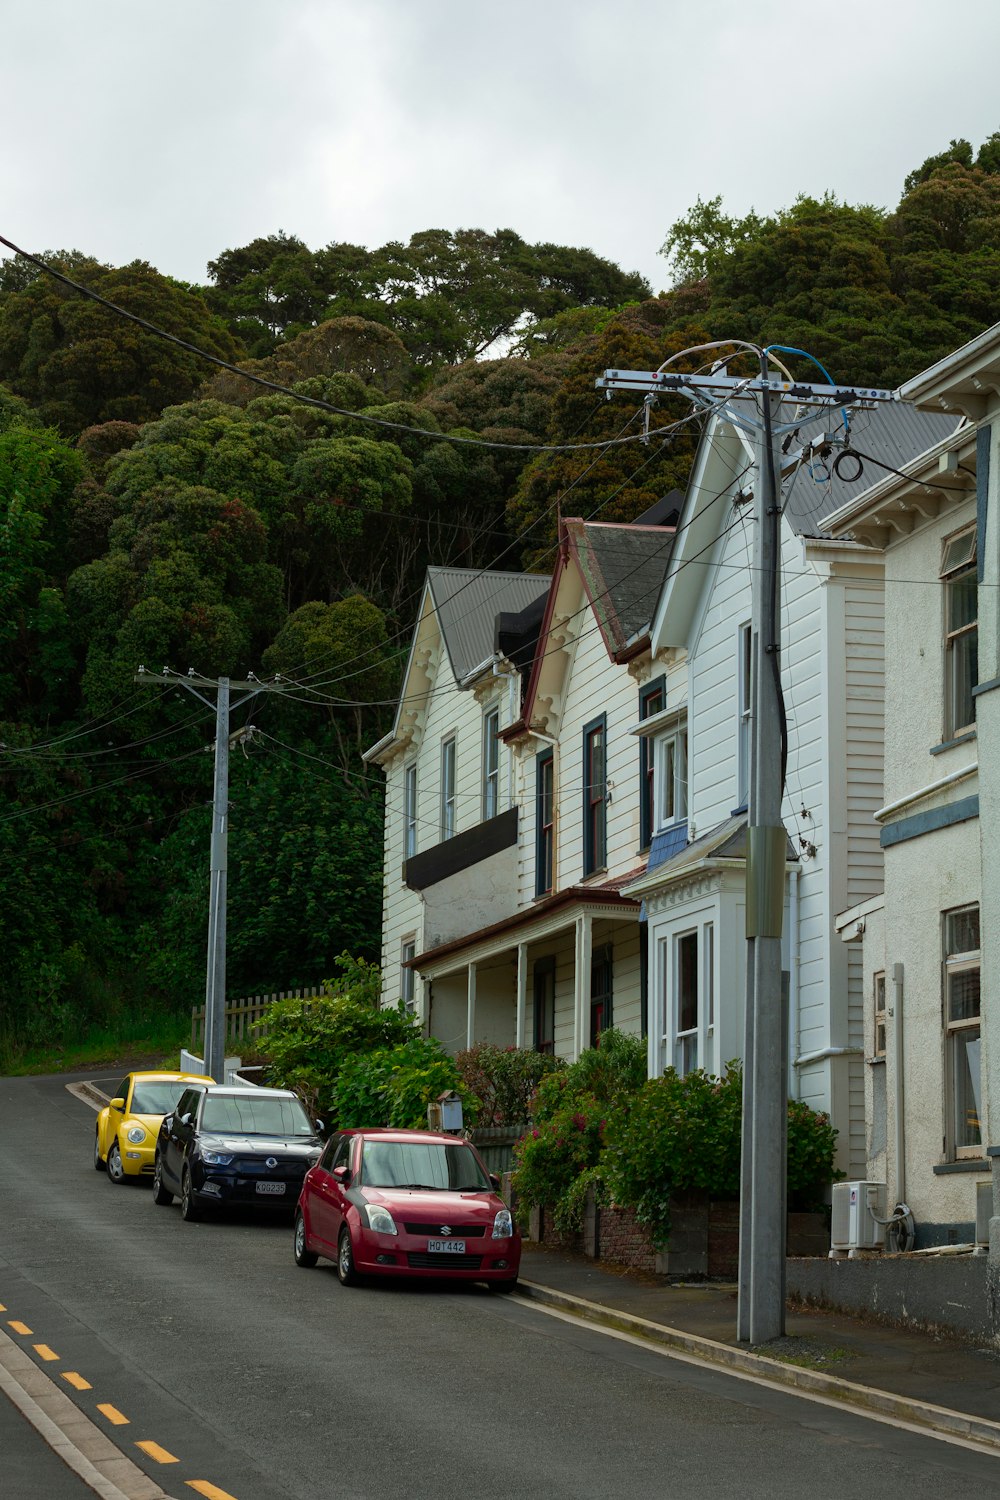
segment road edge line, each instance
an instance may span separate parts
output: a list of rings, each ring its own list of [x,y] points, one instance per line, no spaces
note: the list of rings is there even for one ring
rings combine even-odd
[[[0,1389],[58,1457],[103,1500],[173,1500],[165,1492],[96,1426],[82,1409],[76,1406],[34,1362],[29,1359],[15,1342],[0,1330]],[[101,1473],[100,1469],[70,1438],[57,1420],[46,1413],[32,1395],[24,1388],[10,1364],[10,1350],[21,1355],[25,1367],[29,1368],[49,1386],[52,1395],[63,1398],[73,1415],[74,1424],[85,1423],[92,1433],[106,1440],[115,1457],[110,1461],[127,1463],[141,1482],[127,1491]]]
[[[521,1278],[517,1289],[530,1299],[577,1314],[583,1320],[632,1334],[734,1371],[759,1376],[803,1394],[819,1393],[858,1410],[900,1418],[945,1435],[967,1438],[1000,1453],[1000,1423],[854,1382],[822,1372],[809,1370],[643,1318]]]

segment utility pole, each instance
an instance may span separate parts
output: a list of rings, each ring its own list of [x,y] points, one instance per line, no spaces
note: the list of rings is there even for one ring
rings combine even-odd
[[[284,691],[279,683],[261,683],[251,676],[234,691],[228,677],[210,679],[191,672],[184,675],[164,669],[161,674],[153,674],[140,665],[135,680],[144,686],[162,686],[166,682],[190,692],[215,712],[214,781],[210,857],[209,912],[206,973],[205,1025],[205,1071],[218,1082],[224,1082],[226,1031],[226,999],[229,754],[233,738],[241,739],[246,731],[239,731],[235,737],[230,734],[230,710],[266,691]]]
[[[787,1052],[781,952],[787,837],[781,818],[786,750],[780,660],[780,607],[781,477],[802,462],[806,449],[783,459],[781,438],[803,424],[802,406],[834,409],[900,399],[896,392],[774,380],[770,374],[767,350],[754,348],[760,367],[758,378],[730,377],[724,367],[705,376],[659,371],[607,370],[596,382],[597,389],[635,391],[644,397],[647,412],[660,394],[681,393],[708,412],[714,410],[755,440],[752,484],[755,519],[751,640],[751,744],[746,867],[746,935],[747,939],[741,1182],[738,1337],[753,1344],[766,1343],[784,1333],[786,1204]],[[793,404],[793,416],[782,421],[782,402]],[[839,440],[824,434],[807,448]]]

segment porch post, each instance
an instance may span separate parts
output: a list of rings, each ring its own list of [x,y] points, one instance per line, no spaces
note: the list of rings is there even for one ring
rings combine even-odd
[[[469,962],[467,969],[467,1035],[466,1044],[467,1048],[472,1048],[475,1043],[475,1016],[477,965],[473,962]]]
[[[591,982],[592,952],[592,918],[587,912],[577,917],[576,926],[574,999],[575,1003],[574,1048],[574,1060],[578,1058],[589,1042],[588,1016]]]
[[[515,1044],[517,1048],[523,1049],[525,1044],[527,974],[527,944],[522,942],[517,945],[516,1014]]]

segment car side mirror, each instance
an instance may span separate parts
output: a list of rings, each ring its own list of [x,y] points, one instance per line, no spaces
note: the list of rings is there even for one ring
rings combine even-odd
[[[109,1107],[119,1111],[123,1111],[125,1106],[125,1100],[121,1097],[117,1097],[110,1100]]]
[[[189,1126],[192,1124],[193,1118],[189,1112],[186,1112],[179,1117],[179,1123],[185,1126]]]
[[[489,1176],[490,1181],[495,1191],[499,1192],[501,1187],[501,1179],[496,1173],[490,1173]]]
[[[345,1187],[349,1185],[351,1178],[350,1169],[346,1166],[341,1165],[333,1169],[332,1175],[341,1185]]]
[[[317,1133],[322,1134],[325,1130],[325,1122],[321,1119],[316,1119],[315,1126]]]

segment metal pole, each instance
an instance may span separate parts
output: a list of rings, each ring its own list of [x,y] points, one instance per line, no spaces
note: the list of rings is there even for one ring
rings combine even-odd
[[[205,1064],[207,1073],[219,1083],[225,1082],[224,1071],[226,1036],[226,925],[228,846],[229,720],[230,682],[229,678],[219,678],[216,711],[213,816],[211,837],[209,911],[206,983],[206,1019]]]
[[[739,1333],[753,1344],[764,1343],[784,1333],[784,1286],[785,1223],[783,1171],[787,1122],[781,967],[781,935],[784,899],[786,834],[780,819],[783,784],[780,678],[778,587],[780,535],[780,496],[777,479],[782,459],[773,434],[773,412],[780,399],[766,390],[762,392],[763,421],[759,436],[755,493],[756,514],[752,630],[753,655],[750,794],[748,808],[746,1034],[751,1050],[745,1065],[741,1223],[741,1256],[747,1254],[749,1263],[740,1267]],[[761,376],[767,381],[767,356],[762,357]]]

